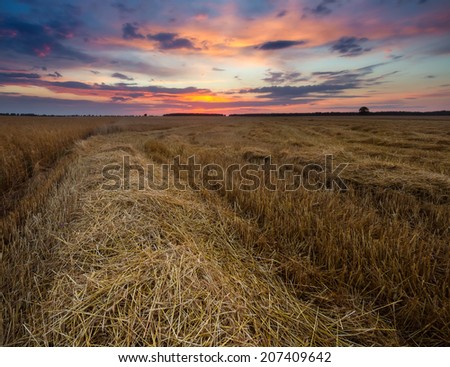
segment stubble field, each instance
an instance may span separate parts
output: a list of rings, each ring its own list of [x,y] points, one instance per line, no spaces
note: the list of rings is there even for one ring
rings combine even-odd
[[[414,346],[450,346],[450,121],[448,117],[392,117],[386,116],[306,117],[219,117],[77,118],[1,117],[0,122],[1,237],[2,345],[39,346]],[[200,167],[213,163],[224,168],[222,181],[210,184],[207,172],[188,166],[175,185],[173,170],[166,176],[162,167],[178,158],[185,165],[192,156]],[[269,161],[274,167],[284,166],[288,173],[274,190],[261,185],[267,175],[258,169]],[[302,180],[303,186],[289,189],[284,183],[293,175]],[[326,176],[319,169],[331,164],[336,168],[341,163],[349,165]],[[132,165],[129,187],[124,183],[125,160]],[[226,168],[237,164],[251,170],[234,173]],[[117,165],[105,175],[104,166]],[[153,166],[153,177],[146,175]]]

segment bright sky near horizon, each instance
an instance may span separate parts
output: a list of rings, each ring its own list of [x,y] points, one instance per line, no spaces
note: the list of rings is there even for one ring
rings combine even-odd
[[[0,0],[0,112],[63,114],[160,114],[172,112],[207,112],[214,113],[356,111],[362,104],[374,111],[381,110],[425,111],[450,109],[450,2],[446,0],[241,0],[129,0],[63,0]]]

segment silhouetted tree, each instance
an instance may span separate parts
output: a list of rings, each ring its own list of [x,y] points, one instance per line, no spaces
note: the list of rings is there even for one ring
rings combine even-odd
[[[359,113],[362,114],[368,114],[369,112],[369,108],[368,108],[364,106],[363,106],[359,109]]]

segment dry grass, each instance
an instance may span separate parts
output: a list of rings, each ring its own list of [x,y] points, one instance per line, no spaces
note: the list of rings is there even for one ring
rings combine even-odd
[[[31,179],[37,176],[47,174],[60,158],[67,155],[75,141],[86,138],[92,134],[110,131],[112,121],[108,118],[74,118],[18,117],[9,117],[1,116],[0,121],[0,155],[1,159],[0,174],[0,193],[1,197],[0,208],[0,216],[4,216],[14,208],[17,201],[30,189],[28,185]],[[36,189],[32,186],[31,190]]]
[[[4,345],[227,346],[450,345],[450,278],[449,225],[450,123],[441,117],[422,120],[338,118],[334,120],[319,118],[210,118],[148,118],[148,122],[120,121],[124,133],[92,137],[78,144],[70,163],[58,160],[62,174],[58,184],[49,184],[44,206],[32,209],[22,225],[6,227],[11,240],[3,250],[2,272]],[[165,191],[138,190],[135,184],[130,191],[102,191],[101,166],[121,161],[124,155],[130,156],[132,163],[164,163],[181,154],[183,160],[194,154],[199,162],[222,164],[260,162],[269,153],[277,163],[293,163],[298,171],[309,162],[321,163],[324,154],[333,154],[336,162],[351,163],[343,175],[350,189],[346,193],[298,190],[293,192],[259,190],[248,192],[236,189],[229,191],[179,191],[172,187]]]

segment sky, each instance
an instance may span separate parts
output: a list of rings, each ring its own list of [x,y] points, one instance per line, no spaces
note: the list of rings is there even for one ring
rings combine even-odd
[[[430,111],[450,109],[450,0],[208,0],[38,0],[0,0],[0,113],[76,114],[155,115],[178,112],[207,113],[247,113],[357,111],[363,105],[374,111]]]

